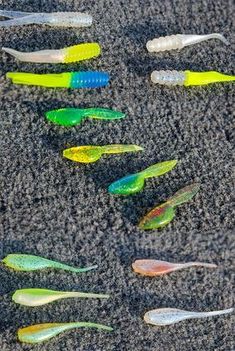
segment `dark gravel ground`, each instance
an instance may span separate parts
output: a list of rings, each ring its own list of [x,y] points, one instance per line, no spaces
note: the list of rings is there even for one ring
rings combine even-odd
[[[233,3],[228,0],[201,1],[119,0],[65,0],[0,1],[0,8],[29,11],[87,11],[94,16],[94,26],[80,30],[29,26],[0,30],[1,45],[28,51],[50,48],[59,48],[81,42],[98,41],[102,46],[103,52],[100,58],[79,64],[63,65],[39,65],[20,63],[1,52],[0,111],[0,252],[2,257],[14,252],[31,253],[80,266],[98,263],[99,270],[81,276],[64,272],[16,273],[1,267],[0,274],[0,351],[38,350],[43,351],[71,350],[88,351],[199,351],[235,351],[232,327],[232,315],[228,316],[183,322],[174,326],[155,328],[143,323],[143,314],[151,308],[170,307],[201,311],[206,311],[231,307],[234,303],[234,219],[232,197],[233,129],[234,92],[232,84],[219,84],[195,88],[170,88],[151,85],[149,77],[153,69],[204,70],[216,70],[233,74],[234,70]],[[111,84],[107,88],[83,91],[15,86],[4,78],[7,71],[23,71],[44,73],[88,69],[104,70],[111,73]],[[192,202],[179,208],[176,219],[161,232],[143,232],[135,226],[142,215],[182,187],[195,181],[201,183],[201,191]],[[98,322],[114,326],[114,333],[85,330],[69,332],[42,345],[32,347],[20,344],[15,336],[18,327],[44,322],[64,322],[77,320]],[[111,293],[109,301],[68,300],[33,309],[20,307],[11,302],[11,293],[19,287],[44,287],[56,289],[90,291]],[[43,113],[56,107],[85,107],[96,106],[112,108],[127,112],[127,119],[114,122],[85,121],[80,127],[68,129],[47,123]],[[156,162],[175,158],[181,161],[174,171],[161,178],[148,180],[143,193],[125,198],[109,196],[107,186],[113,181],[126,174],[140,170]],[[134,143],[146,147],[142,153],[104,157],[97,163],[90,165],[78,165],[61,158],[61,151],[69,145],[104,144],[110,143]],[[228,47],[215,40],[174,52],[151,55],[145,49],[145,42],[153,37],[179,33],[205,33],[222,32],[232,44]],[[218,263],[218,269],[190,269],[156,279],[143,278],[132,273],[131,262],[138,258],[154,258],[172,261],[198,260]]]

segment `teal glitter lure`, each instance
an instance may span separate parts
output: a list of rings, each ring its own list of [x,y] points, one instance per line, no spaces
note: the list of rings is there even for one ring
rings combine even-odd
[[[162,175],[168,172],[173,169],[176,165],[178,161],[176,160],[169,160],[171,161],[166,161],[153,165],[142,171],[138,173],[132,174],[124,177],[114,182],[108,187],[108,191],[113,194],[124,195],[130,195],[138,192],[142,190],[144,186],[145,179],[153,177],[157,177]]]
[[[63,126],[75,126],[81,124],[82,120],[86,118],[104,120],[113,120],[120,119],[125,117],[124,113],[104,108],[88,108],[84,109],[74,108],[64,108],[60,109],[54,110],[46,112],[46,119],[56,124]]]

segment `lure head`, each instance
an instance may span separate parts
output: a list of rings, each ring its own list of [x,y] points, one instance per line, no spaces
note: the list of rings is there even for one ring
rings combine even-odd
[[[138,174],[133,174],[128,176],[127,176],[118,180],[114,182],[108,187],[108,191],[113,194],[124,195],[130,195],[138,192],[143,188],[144,184],[144,178],[142,177]]]
[[[63,126],[74,126],[80,124],[82,120],[85,116],[84,115],[83,110],[76,109],[70,108],[63,108],[65,109],[60,109],[49,111],[46,114],[46,119],[56,124]]]
[[[66,158],[76,162],[85,163],[90,163],[95,162],[101,158],[103,152],[102,147],[98,146],[80,146],[78,147],[74,147],[67,149],[66,148],[63,152],[63,156]]]
[[[155,208],[151,211],[143,218],[139,224],[139,227],[144,230],[159,229],[165,226],[171,222],[175,215],[175,211],[173,207],[172,207],[167,204],[163,204]]]

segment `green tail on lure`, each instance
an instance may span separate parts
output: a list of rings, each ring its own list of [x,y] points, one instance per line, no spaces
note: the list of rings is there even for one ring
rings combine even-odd
[[[70,323],[49,323],[33,325],[28,327],[18,329],[18,338],[20,342],[34,344],[43,342],[48,340],[56,336],[65,331],[77,328],[94,328],[107,331],[112,331],[113,328],[100,324],[93,323],[89,322],[74,322]]]
[[[157,177],[162,175],[168,172],[173,169],[176,165],[178,161],[176,160],[169,160],[171,161],[166,161],[153,165],[142,171],[138,173],[132,174],[124,177],[114,182],[109,186],[108,191],[113,194],[124,195],[130,195],[138,192],[141,191],[144,186],[144,183],[145,179],[153,177]]]
[[[191,200],[196,194],[199,190],[200,186],[199,184],[192,184],[182,189],[177,192],[169,199],[164,203],[156,207],[152,210],[140,221],[139,226],[142,229],[146,230],[162,228],[171,222],[175,216],[175,208],[180,205]]]
[[[105,120],[113,120],[120,119],[125,117],[124,113],[103,108],[89,108],[85,109],[73,108],[64,108],[60,109],[54,110],[46,112],[46,118],[50,121],[56,124],[63,126],[72,126],[79,125],[83,119],[87,118]]]
[[[121,153],[130,152],[142,151],[143,149],[142,147],[135,145],[130,145],[112,144],[114,145],[96,146],[91,145],[85,146],[74,147],[67,149],[66,148],[63,152],[63,156],[68,159],[76,162],[85,163],[90,163],[95,162],[100,159],[103,154],[117,154]]]
[[[60,291],[56,291],[47,289],[33,288],[29,288],[27,289],[22,289],[16,290],[12,297],[13,301],[21,305],[33,307],[47,304],[57,300],[68,298],[96,298],[105,299],[109,298],[109,295],[101,294],[90,293],[76,292],[72,291],[70,292]]]
[[[25,254],[9,254],[9,255],[5,257],[2,261],[6,266],[13,269],[17,271],[33,271],[45,269],[50,268],[56,269],[60,269],[68,271],[77,273],[86,272],[97,268],[97,265],[89,267],[81,268],[77,268],[55,261],[54,261],[37,256]]]

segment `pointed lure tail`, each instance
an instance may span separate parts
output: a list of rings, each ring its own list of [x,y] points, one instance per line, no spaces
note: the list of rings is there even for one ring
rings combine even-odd
[[[182,204],[191,200],[198,192],[200,188],[200,184],[196,183],[193,184],[188,186],[187,186],[177,192],[169,199],[168,199],[166,203],[171,206],[174,207],[178,206]]]
[[[131,145],[119,144],[115,144],[111,145],[108,145],[102,146],[102,152],[106,154],[116,154],[128,152],[132,152],[143,151],[143,148],[139,146],[130,144]]]
[[[38,74],[19,72],[8,72],[5,77],[12,79],[13,84],[18,84],[33,85],[49,87],[65,87],[69,88],[70,86],[71,77],[71,73],[49,74]]]
[[[171,161],[166,161],[158,163],[149,167],[141,172],[139,174],[145,178],[155,177],[160,176],[170,171],[175,167],[178,162],[177,160],[169,160]]]

